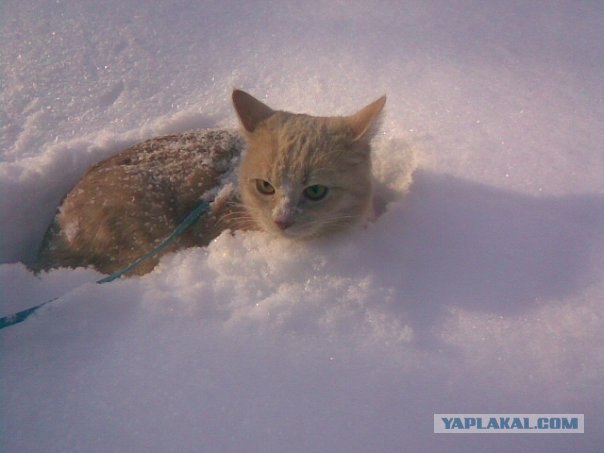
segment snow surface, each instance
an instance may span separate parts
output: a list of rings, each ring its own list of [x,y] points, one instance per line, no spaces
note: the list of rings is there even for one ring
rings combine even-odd
[[[452,452],[472,451],[597,452],[604,446],[604,88],[604,3],[597,1],[451,1],[447,0],[258,2],[163,0],[4,0],[0,5],[0,218],[0,283],[3,315],[63,295],[27,322],[1,331],[1,449],[7,452],[359,451]],[[237,123],[228,99],[233,86],[245,89],[277,108],[317,114],[349,114],[385,92],[389,95],[382,134],[376,141],[374,160],[385,212],[374,225],[333,240],[298,245],[256,233],[221,236],[206,249],[190,249],[165,258],[152,274],[100,286],[93,283],[100,275],[90,270],[58,270],[36,277],[26,269],[62,196],[90,165],[135,142],[161,134],[197,127],[232,127]],[[433,413],[585,413],[585,435],[433,435]],[[407,194],[409,167],[418,168]]]

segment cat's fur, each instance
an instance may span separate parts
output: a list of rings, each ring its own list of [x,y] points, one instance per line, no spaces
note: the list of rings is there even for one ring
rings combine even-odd
[[[171,233],[202,197],[214,199],[211,211],[175,240],[163,253],[193,246],[206,245],[225,229],[263,230],[273,234],[298,239],[322,236],[362,222],[371,215],[372,191],[370,142],[386,98],[382,97],[353,115],[345,117],[317,117],[274,110],[242,91],[234,90],[233,103],[240,120],[242,134],[227,130],[200,130],[147,140],[93,166],[66,196],[46,234],[39,253],[37,268],[91,266],[104,273],[111,273],[126,266],[150,250]],[[143,263],[132,272],[140,275],[148,272],[159,262],[157,257]],[[232,171],[238,172],[238,189],[229,190]]]

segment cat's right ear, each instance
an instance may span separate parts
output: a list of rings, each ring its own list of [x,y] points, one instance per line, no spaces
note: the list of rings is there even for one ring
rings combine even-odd
[[[386,96],[384,95],[378,99],[351,116],[347,117],[348,122],[354,133],[354,141],[365,140],[370,140],[374,134],[378,125],[381,112],[386,102]]]
[[[235,89],[232,94],[232,99],[234,107],[241,123],[246,132],[252,133],[260,123],[275,113],[275,111],[249,94],[241,90]]]

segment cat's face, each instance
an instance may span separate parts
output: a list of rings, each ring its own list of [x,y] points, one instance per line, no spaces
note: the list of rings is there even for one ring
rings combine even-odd
[[[372,127],[386,98],[377,101],[351,117],[322,118],[274,111],[245,93],[237,91],[232,96],[242,123],[247,143],[246,152],[241,162],[239,178],[241,198],[246,211],[256,225],[263,230],[291,238],[303,238],[318,237],[363,222],[371,209],[372,197],[370,142]]]

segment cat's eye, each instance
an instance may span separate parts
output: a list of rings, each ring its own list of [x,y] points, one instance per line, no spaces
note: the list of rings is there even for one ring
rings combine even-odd
[[[313,185],[306,188],[303,193],[306,198],[312,201],[318,201],[322,199],[326,196],[328,192],[328,187],[321,185]]]
[[[264,195],[271,195],[275,193],[275,190],[273,186],[267,181],[259,179],[257,179],[256,182],[256,187],[259,193],[263,194]]]

